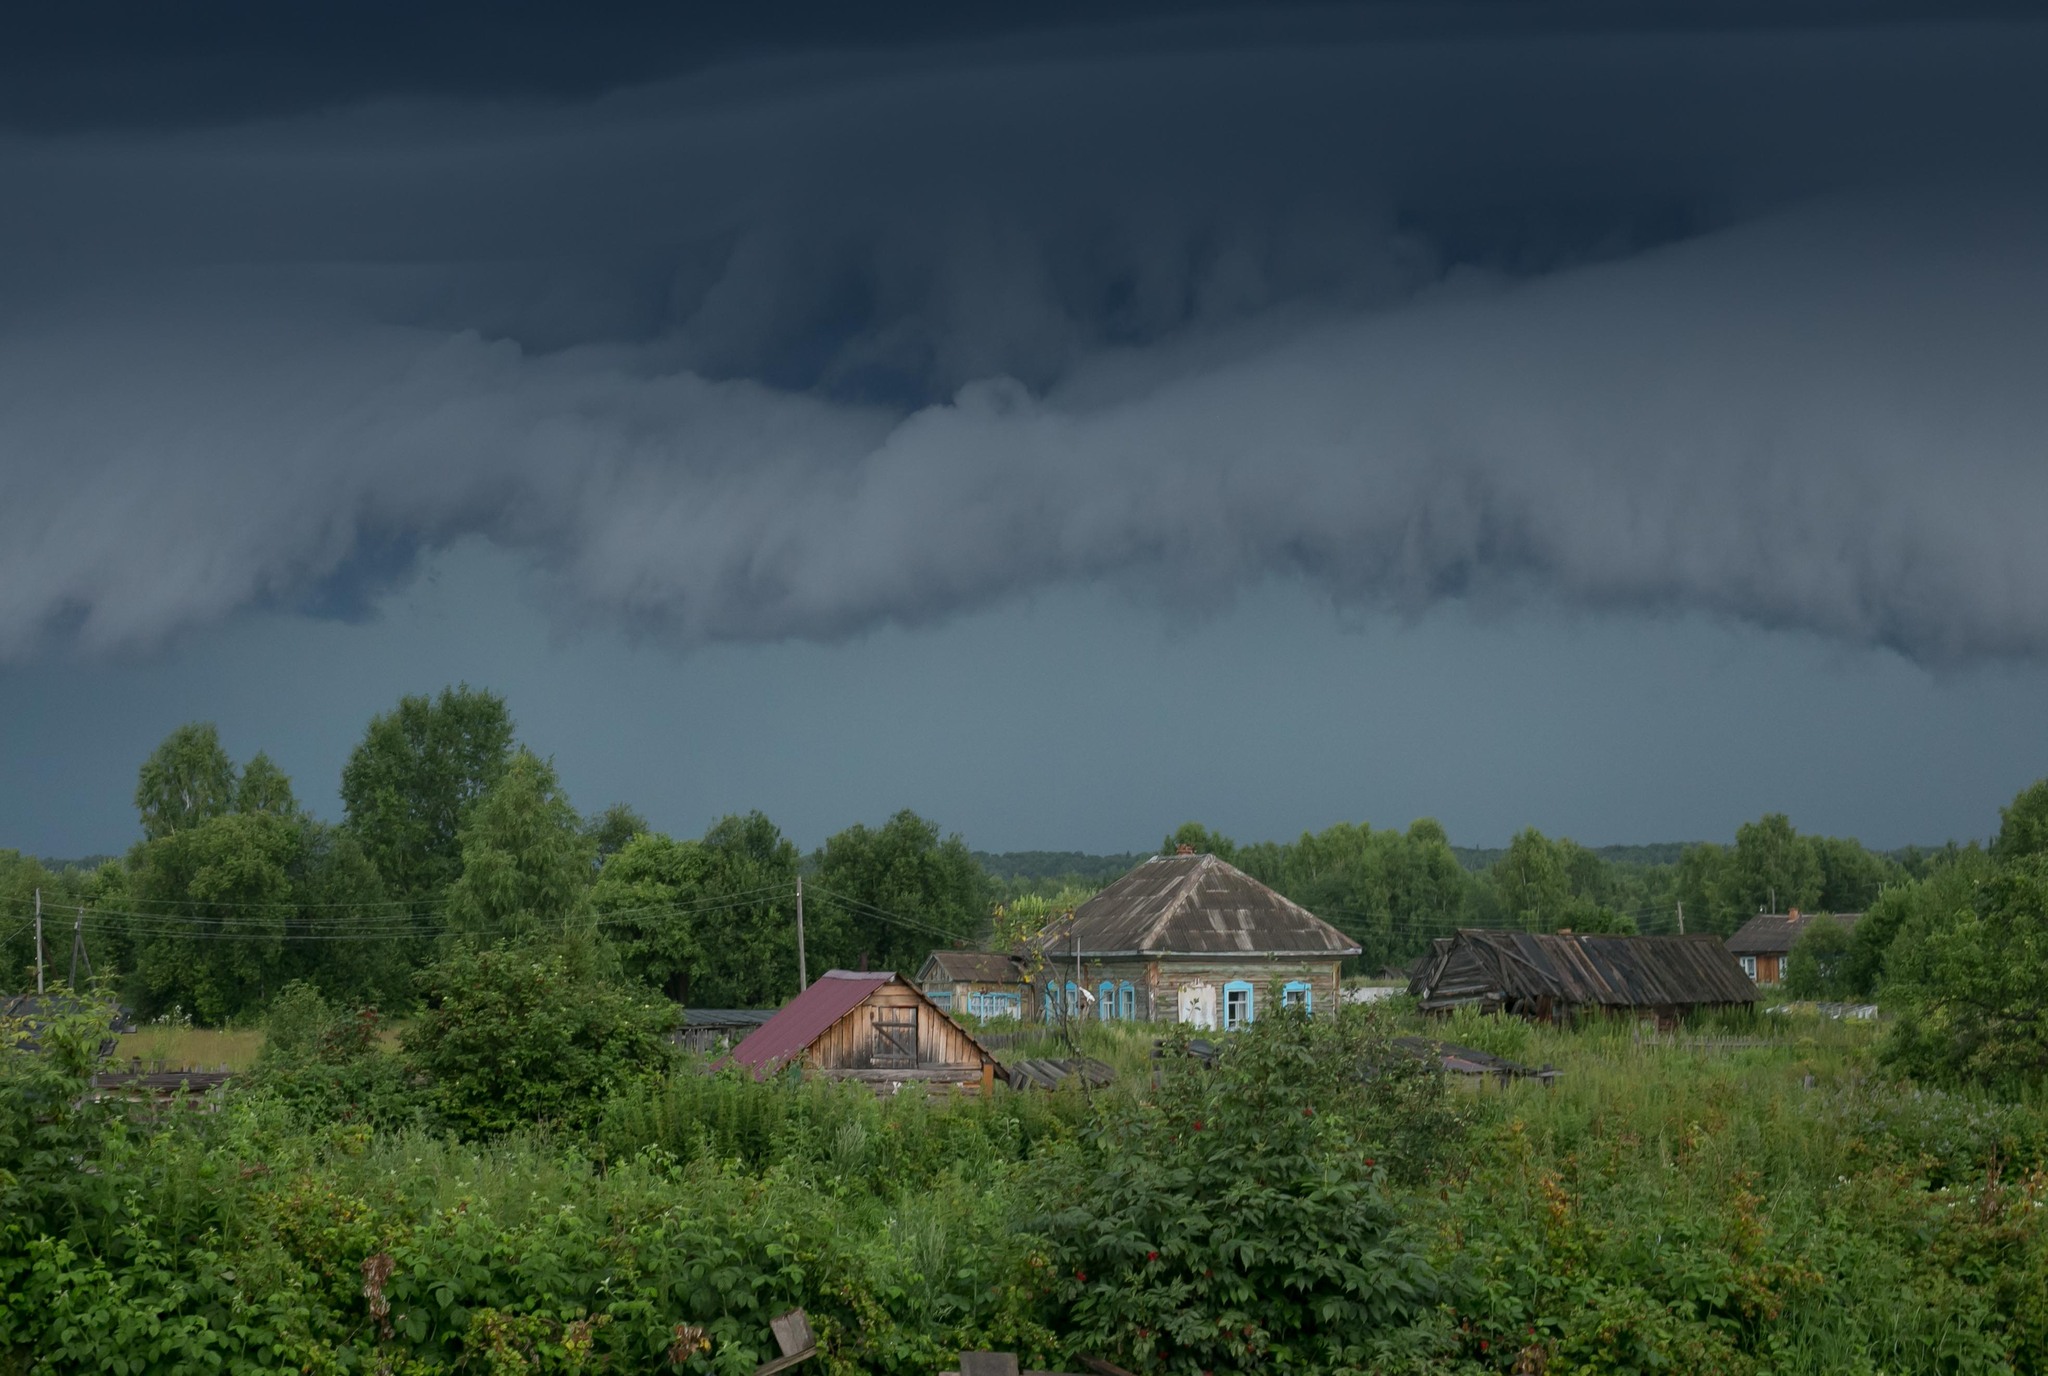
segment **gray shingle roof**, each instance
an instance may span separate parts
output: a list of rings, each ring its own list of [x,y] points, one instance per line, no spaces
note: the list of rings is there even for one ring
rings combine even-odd
[[[1039,940],[1040,949],[1063,956],[1076,953],[1085,960],[1145,955],[1260,956],[1304,956],[1335,959],[1359,954],[1358,943],[1299,905],[1211,854],[1162,856],[1149,859],[1078,907],[1069,921],[1055,922]]]

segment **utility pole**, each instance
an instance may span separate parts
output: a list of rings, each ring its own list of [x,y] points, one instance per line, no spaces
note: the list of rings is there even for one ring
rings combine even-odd
[[[808,987],[803,914],[803,890],[801,873],[796,880],[795,910],[799,965],[800,993]]]
[[[1683,935],[1685,930],[1682,900],[1676,902],[1678,934]]]
[[[39,995],[45,992],[44,969],[43,934],[40,888],[35,889],[35,935],[37,978],[37,991]]]
[[[85,966],[88,981],[93,973],[89,956],[85,948],[82,931],[82,904],[75,907],[74,928],[74,938],[71,957],[69,987],[74,993],[79,989],[78,970],[81,960]]]

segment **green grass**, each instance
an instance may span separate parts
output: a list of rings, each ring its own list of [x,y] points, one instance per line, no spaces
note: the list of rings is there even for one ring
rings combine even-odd
[[[134,1058],[140,1058],[145,1069],[246,1071],[253,1066],[266,1037],[262,1029],[215,1029],[172,1026],[145,1026],[142,1030],[117,1037],[114,1059],[117,1065],[125,1066]]]

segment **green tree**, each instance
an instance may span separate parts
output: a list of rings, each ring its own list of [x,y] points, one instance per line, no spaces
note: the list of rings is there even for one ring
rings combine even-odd
[[[1237,845],[1228,837],[1208,829],[1200,823],[1189,821],[1183,823],[1165,838],[1160,854],[1172,855],[1184,845],[1197,854],[1212,854],[1226,862],[1237,863]]]
[[[564,930],[584,914],[592,870],[592,846],[551,765],[522,748],[515,753],[500,778],[470,811],[460,834],[461,871],[447,895],[447,914],[450,927],[460,934],[490,938]]]
[[[1565,924],[1574,907],[1567,851],[1534,828],[1526,828],[1515,835],[1505,855],[1489,870],[1489,878],[1500,899],[1502,907],[1512,925],[1531,931],[1552,931]]]
[[[1812,842],[1821,873],[1820,891],[1814,903],[1818,911],[1830,913],[1861,913],[1875,900],[1888,882],[1895,882],[1905,877],[1900,867],[1873,854],[1853,838],[1815,837]]]
[[[1786,992],[1797,999],[1839,999],[1850,993],[1852,939],[1849,931],[1830,917],[1823,915],[1807,925],[1789,953],[1784,981]]]
[[[833,835],[812,859],[818,900],[806,910],[819,914],[811,949],[836,965],[855,966],[865,960],[870,967],[914,973],[935,946],[971,940],[986,928],[992,912],[995,885],[958,835],[942,837],[938,826],[904,809],[877,830],[859,824]]]
[[[586,821],[584,830],[591,844],[596,863],[600,865],[621,850],[636,837],[648,833],[650,828],[644,817],[625,803],[616,803]]]
[[[1883,989],[1891,947],[1902,931],[1927,927],[1938,915],[1955,913],[1974,904],[1979,887],[1995,869],[1987,854],[1974,846],[1936,853],[1923,878],[1891,885],[1871,904],[1851,931],[1850,949],[1843,967],[1843,986],[1848,996],[1868,999]]]
[[[302,815],[289,778],[266,753],[259,751],[242,769],[232,809],[239,812],[267,812],[289,820],[298,820]]]
[[[2001,826],[1992,846],[1992,854],[2000,861],[2016,860],[2029,855],[2048,853],[2048,778],[2036,782],[2018,794],[2010,804],[2001,809]]]
[[[793,901],[799,854],[770,820],[758,812],[721,819],[700,841],[680,841],[654,833],[641,833],[607,862],[591,892],[592,907],[619,948],[624,968],[684,1005],[702,1007],[772,1007],[798,991]]]
[[[0,991],[33,990],[35,959],[33,916],[38,889],[54,895],[58,879],[36,859],[12,850],[0,850]],[[48,955],[55,957],[59,951],[51,950]]]
[[[1742,915],[1766,910],[1776,912],[1813,908],[1822,893],[1823,874],[1818,854],[1811,839],[1799,836],[1784,813],[1772,813],[1738,828],[1736,842],[1722,875],[1724,905]]]
[[[1730,899],[1731,886],[1727,878],[1730,862],[1728,849],[1712,842],[1686,846],[1681,853],[1673,880],[1673,900],[1685,912],[1687,931],[1727,936],[1731,934],[1748,915]]]
[[[190,723],[172,731],[140,767],[135,799],[146,842],[193,826],[229,811],[235,802],[237,782],[234,764],[221,745],[213,723]]]
[[[1912,1073],[1938,1079],[1981,1083],[2009,1090],[2040,1084],[2048,1073],[2048,854],[2035,853],[2001,864],[1989,879],[1975,887],[1974,901],[1932,910],[1896,937],[1886,964],[1887,985],[1902,1010],[1885,1043],[1886,1056]]]
[[[283,984],[287,932],[296,911],[292,873],[300,857],[301,828],[270,813],[227,813],[182,828],[140,845],[133,859],[133,895],[138,914],[131,924],[137,1000],[147,1010],[180,1004],[202,1020],[217,1023],[259,1004]]]
[[[468,809],[502,776],[510,758],[514,739],[513,724],[502,698],[464,685],[444,689],[437,698],[405,696],[393,711],[375,717],[343,768],[341,790],[347,824],[394,898],[420,900],[437,899],[462,869],[461,831]]]

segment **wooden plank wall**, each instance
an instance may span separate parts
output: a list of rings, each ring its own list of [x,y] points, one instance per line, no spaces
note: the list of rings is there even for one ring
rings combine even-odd
[[[917,1069],[957,1068],[978,1074],[986,1059],[965,1032],[955,1023],[903,984],[883,985],[814,1042],[808,1053],[809,1064],[824,1071],[874,1071],[874,1054],[878,1035],[872,1027],[878,1017],[890,1016],[892,1020],[908,1008],[915,1008],[918,1021]]]
[[[1171,1022],[1177,1020],[1180,989],[1188,985],[1206,983],[1215,991],[1214,1001],[1219,1009],[1225,984],[1235,980],[1249,981],[1255,988],[1254,1018],[1276,1005],[1279,986],[1298,979],[1311,986],[1313,1008],[1318,1014],[1337,1007],[1341,985],[1341,961],[1331,960],[1165,958],[1127,961],[1081,961],[1082,977],[1075,979],[1071,960],[1048,974],[1056,981],[1061,999],[1068,979],[1094,991],[1103,980],[1132,982],[1136,993],[1136,1018],[1141,1021]],[[1038,1018],[1041,996],[1034,989],[1027,1017]],[[1095,1016],[1084,1006],[1083,1017]]]

